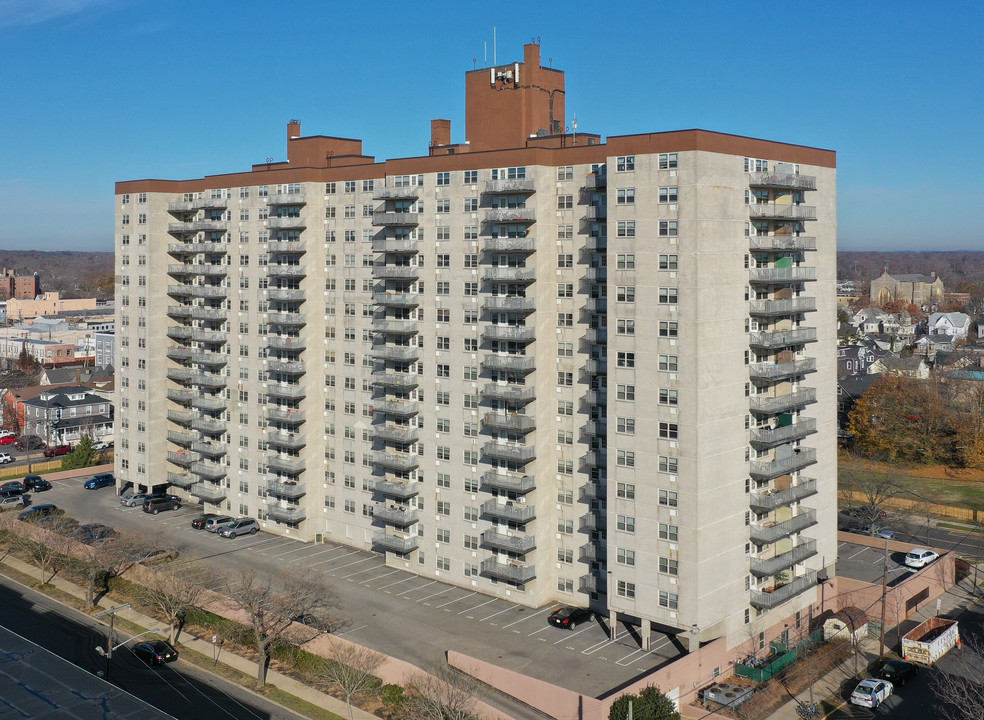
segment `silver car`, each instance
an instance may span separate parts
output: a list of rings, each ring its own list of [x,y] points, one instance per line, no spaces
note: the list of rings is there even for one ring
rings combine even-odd
[[[120,500],[120,504],[126,507],[131,507],[142,506],[144,499],[149,495],[146,493],[128,493],[130,494],[123,495]]]
[[[235,518],[228,516],[222,516],[210,519],[204,524],[204,529],[209,532],[215,533],[227,526],[235,522]]]
[[[250,518],[239,518],[232,523],[222,528],[219,532],[220,535],[227,538],[232,538],[247,534],[256,534],[260,529],[257,520]]]

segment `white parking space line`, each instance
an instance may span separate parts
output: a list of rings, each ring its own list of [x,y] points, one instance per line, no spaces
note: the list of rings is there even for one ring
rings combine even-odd
[[[588,655],[592,654],[602,648],[615,642],[615,640],[608,639],[598,643],[589,647],[582,651],[582,654]]]
[[[556,645],[565,642],[569,639],[578,635],[591,629],[590,625],[583,628],[582,630],[569,633],[564,637],[554,643]],[[544,629],[550,628],[552,626],[547,625]]]
[[[346,630],[343,632],[339,632],[333,634],[340,636],[350,634],[362,629],[369,627],[366,623],[365,625],[361,625],[351,629]]]
[[[398,581],[374,589],[379,590],[385,590],[385,589],[408,581],[416,578],[416,576],[410,575]]]
[[[439,592],[433,593],[433,594],[417,600],[414,602],[420,603],[435,597],[442,595],[447,592],[448,592],[453,588],[444,587]]]
[[[401,593],[397,593],[397,597],[411,593],[429,586],[434,584],[438,581],[431,581],[423,585],[413,588],[407,590]]]
[[[504,609],[482,618],[478,621],[484,622],[492,618],[504,613],[508,612],[513,609],[510,605]],[[509,626],[504,626],[507,627]]]
[[[438,606],[436,609],[440,609],[452,604],[468,598],[474,596],[476,593],[476,591],[462,597],[454,599],[448,602]]]
[[[309,558],[314,558],[324,554],[334,552],[338,550],[342,549],[342,546],[336,546],[332,547],[313,553]]]
[[[301,545],[300,546],[292,548],[286,551],[273,556],[278,558],[288,554],[296,552],[303,551],[307,549],[305,546]]]
[[[365,585],[374,581],[379,580],[394,574],[402,572],[402,571],[398,569],[394,569],[389,572],[384,573],[362,581],[360,581],[360,584]]]
[[[340,560],[346,557],[359,554],[362,552],[359,550],[354,550],[335,557],[327,561],[322,562],[332,562],[336,560]]]
[[[360,564],[366,562],[376,560],[378,558],[371,556],[369,557],[365,557],[347,564],[334,568],[333,567],[330,571],[333,575],[335,571],[339,571],[345,568]]]
[[[386,566],[383,564],[379,564],[379,565],[361,570],[360,571],[345,575],[340,579],[347,579],[367,572],[371,572]]]
[[[543,631],[551,629],[551,626],[547,625],[546,625],[528,634],[528,638],[538,634]]]
[[[510,624],[504,626],[502,627],[507,628],[529,619],[548,613],[552,612],[554,608],[548,608],[538,613],[535,613],[531,615],[524,616]]]
[[[631,664],[633,658],[641,653],[648,654],[652,651],[643,651],[642,649],[638,649],[627,655],[615,661],[615,665],[624,666]]]
[[[499,598],[493,598],[485,602],[457,613],[459,615],[467,613],[473,610],[477,610],[479,608],[491,603],[496,602]]]
[[[846,559],[851,560],[860,555],[866,552],[868,548],[863,548],[853,555],[850,556]]]

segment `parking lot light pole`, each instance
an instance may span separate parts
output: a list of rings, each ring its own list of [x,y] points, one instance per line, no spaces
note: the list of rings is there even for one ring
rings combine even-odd
[[[131,608],[131,604],[127,603],[119,606],[114,607],[93,616],[97,618],[107,615],[111,616],[110,617],[108,628],[105,656],[107,661],[106,664],[105,679],[110,682],[110,675],[112,658],[112,654],[114,647],[113,642],[114,622],[116,613],[123,610]]]

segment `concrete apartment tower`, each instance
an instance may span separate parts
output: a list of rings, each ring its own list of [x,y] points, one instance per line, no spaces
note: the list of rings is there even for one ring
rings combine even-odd
[[[538,45],[527,45],[523,61],[466,73],[467,143],[452,144],[450,121],[435,120],[427,155],[379,162],[363,154],[361,140],[302,135],[298,120],[288,123],[287,160],[257,164],[250,171],[181,181],[139,180],[118,183],[116,190],[117,325],[120,338],[116,470],[121,483],[193,496],[210,511],[257,517],[266,531],[313,542],[327,539],[384,553],[390,565],[535,607],[561,602],[592,607],[640,626],[645,646],[652,628],[684,633],[691,643],[723,636],[740,643],[784,618],[806,616],[836,558],[835,391],[836,156],[831,151],[697,130],[608,137],[566,130],[563,72],[541,67]]]

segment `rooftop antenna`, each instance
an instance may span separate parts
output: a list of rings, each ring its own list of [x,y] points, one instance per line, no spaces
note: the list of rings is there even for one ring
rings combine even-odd
[[[493,66],[497,65],[497,29],[494,25],[493,32]]]
[[[577,146],[576,145],[576,133],[578,125],[577,122],[577,117],[575,113],[572,120],[573,138],[573,145]]]

